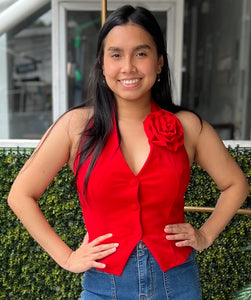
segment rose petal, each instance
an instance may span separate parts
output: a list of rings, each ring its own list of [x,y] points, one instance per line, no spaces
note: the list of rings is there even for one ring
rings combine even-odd
[[[150,113],[146,118],[143,123],[145,131],[149,141],[159,146],[166,147],[168,150],[177,151],[181,145],[182,146],[184,142],[183,131],[182,125],[178,119],[174,114],[164,110],[160,108],[160,110]]]

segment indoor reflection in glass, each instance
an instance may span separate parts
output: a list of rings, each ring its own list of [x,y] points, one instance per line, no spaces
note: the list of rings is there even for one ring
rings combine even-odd
[[[51,15],[49,10],[48,12],[39,17],[31,18],[19,26],[23,30],[14,30],[8,33],[7,44],[7,51],[9,79],[7,89],[8,91],[7,96],[9,115],[9,130],[8,134],[10,139],[39,139],[52,123],[52,101],[51,84],[52,80],[51,71]]]
[[[67,61],[68,89],[68,106],[69,108],[77,105],[81,103],[84,97],[86,97],[86,93],[88,82],[88,75],[95,59],[96,49],[97,37],[101,24],[100,11],[68,11],[67,36]]]

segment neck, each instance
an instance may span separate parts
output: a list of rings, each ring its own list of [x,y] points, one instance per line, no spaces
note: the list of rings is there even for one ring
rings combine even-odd
[[[118,120],[124,121],[128,120],[133,121],[143,121],[147,115],[151,112],[151,100],[146,100],[148,101],[117,101]]]

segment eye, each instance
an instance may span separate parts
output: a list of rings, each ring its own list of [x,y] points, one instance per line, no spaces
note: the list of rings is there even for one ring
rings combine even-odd
[[[120,58],[120,54],[119,53],[115,53],[111,55],[111,57],[116,59]]]
[[[145,52],[139,52],[135,55],[139,57],[143,57],[147,56]]]

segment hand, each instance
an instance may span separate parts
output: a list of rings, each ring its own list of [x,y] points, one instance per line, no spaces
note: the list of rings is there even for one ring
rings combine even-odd
[[[99,244],[113,235],[111,234],[107,234],[99,237],[92,241],[93,242],[88,243],[89,238],[88,233],[85,236],[84,240],[80,247],[76,251],[72,251],[72,252],[68,258],[64,268],[74,273],[80,273],[84,272],[93,267],[98,268],[105,268],[106,265],[96,261],[106,257],[114,253],[119,245],[117,243]]]
[[[178,247],[190,246],[196,250],[201,250],[205,249],[209,247],[211,243],[209,243],[205,235],[202,230],[195,229],[193,226],[188,223],[182,223],[178,224],[172,224],[165,226],[164,231],[164,232],[169,234],[166,237],[167,240],[174,241],[178,241],[174,244]]]

